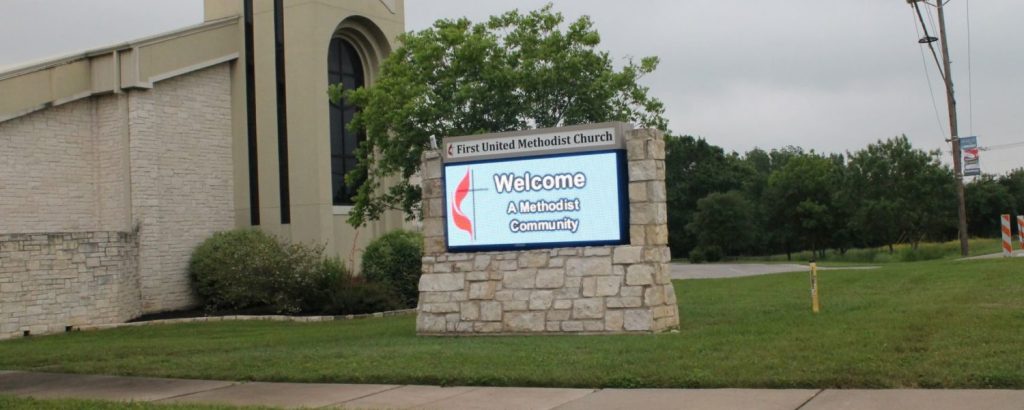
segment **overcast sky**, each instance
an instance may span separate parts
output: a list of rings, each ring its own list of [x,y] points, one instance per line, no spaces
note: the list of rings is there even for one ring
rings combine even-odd
[[[746,0],[685,0],[641,1],[557,0],[554,7],[570,19],[589,14],[602,36],[602,47],[618,60],[655,54],[663,61],[656,72],[643,81],[664,103],[673,133],[700,136],[730,151],[744,152],[754,147],[769,149],[790,145],[827,152],[854,151],[878,139],[906,133],[916,147],[949,150],[943,140],[949,133],[943,87],[930,55],[922,56],[914,16],[904,0],[821,1],[817,0],[750,1]],[[1019,19],[1024,15],[1024,0],[949,0],[946,11],[962,135],[978,135],[981,146],[1024,142],[1024,48],[1021,44]],[[202,21],[202,0],[2,0],[0,19],[0,68],[162,32]],[[406,0],[406,29],[422,30],[437,19],[465,16],[477,21],[509,9],[511,2],[476,0]],[[983,171],[999,173],[1024,165],[1024,146],[982,152]],[[540,7],[548,0],[515,1],[521,11]],[[930,95],[924,67],[928,69],[935,98]],[[968,56],[968,5],[970,17],[970,60]]]

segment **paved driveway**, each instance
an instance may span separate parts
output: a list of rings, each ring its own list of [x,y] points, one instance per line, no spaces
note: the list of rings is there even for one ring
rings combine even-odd
[[[697,279],[742,277],[787,272],[809,272],[809,265],[798,264],[734,263],[691,264],[683,263],[670,263],[672,279]],[[857,266],[853,267],[819,267],[819,270],[854,269],[874,269],[878,266]]]

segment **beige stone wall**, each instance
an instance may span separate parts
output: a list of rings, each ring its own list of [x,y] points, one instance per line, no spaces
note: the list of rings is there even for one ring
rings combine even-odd
[[[229,62],[155,83],[154,89],[143,89],[80,100],[0,123],[0,308],[0,337],[30,332],[36,334],[63,331],[65,326],[120,322],[145,313],[189,307],[194,303],[186,267],[193,248],[214,232],[234,228],[233,202],[230,69]]]
[[[44,234],[0,234],[0,339],[22,335],[27,331],[34,334],[63,332],[67,326],[122,322],[140,314],[138,279],[136,265],[136,236],[123,232],[77,232]]]
[[[188,261],[193,248],[213,233],[234,228],[234,205],[233,200],[230,71],[227,63],[156,83],[152,90],[132,91],[129,95],[128,125],[130,130],[131,203],[133,219],[139,230],[139,261],[143,312],[154,312],[191,307],[195,302],[187,273]]]
[[[670,253],[667,244],[667,218],[664,159],[664,143],[661,133],[653,130],[639,130],[626,133],[630,212],[630,245],[581,247],[506,252],[446,253],[444,237],[445,213],[442,204],[441,160],[437,152],[425,152],[423,165],[424,235],[425,243],[417,323],[418,334],[586,333],[657,332],[678,327],[678,310],[669,270]]]
[[[98,228],[96,185],[94,118],[95,100],[84,100],[33,113],[10,121],[0,123],[0,233],[42,232],[51,231],[94,230]]]

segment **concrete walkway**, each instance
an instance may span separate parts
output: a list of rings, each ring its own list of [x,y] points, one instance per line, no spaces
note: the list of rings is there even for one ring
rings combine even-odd
[[[740,277],[789,272],[809,272],[809,266],[804,264],[782,263],[719,263],[701,264],[671,263],[671,279],[700,279]],[[836,270],[846,270],[877,269],[877,266],[818,267],[819,271]]]
[[[182,402],[238,405],[259,405],[283,407],[378,409],[729,409],[936,409],[1024,409],[1024,391],[1002,390],[856,390],[780,389],[600,389],[485,387],[448,387],[399,385],[319,384],[239,382],[21,372],[0,372],[0,393],[41,398],[78,398],[161,403]]]

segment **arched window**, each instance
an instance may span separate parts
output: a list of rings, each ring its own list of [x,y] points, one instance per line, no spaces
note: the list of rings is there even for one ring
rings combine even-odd
[[[356,167],[356,146],[364,139],[364,135],[350,131],[348,127],[356,111],[355,107],[342,100],[338,104],[330,103],[330,135],[332,192],[334,205],[351,205],[359,184],[345,184],[345,174]],[[354,46],[345,39],[334,37],[330,43],[328,61],[329,84],[343,84],[343,89],[347,90],[363,87],[365,79],[362,62]]]

